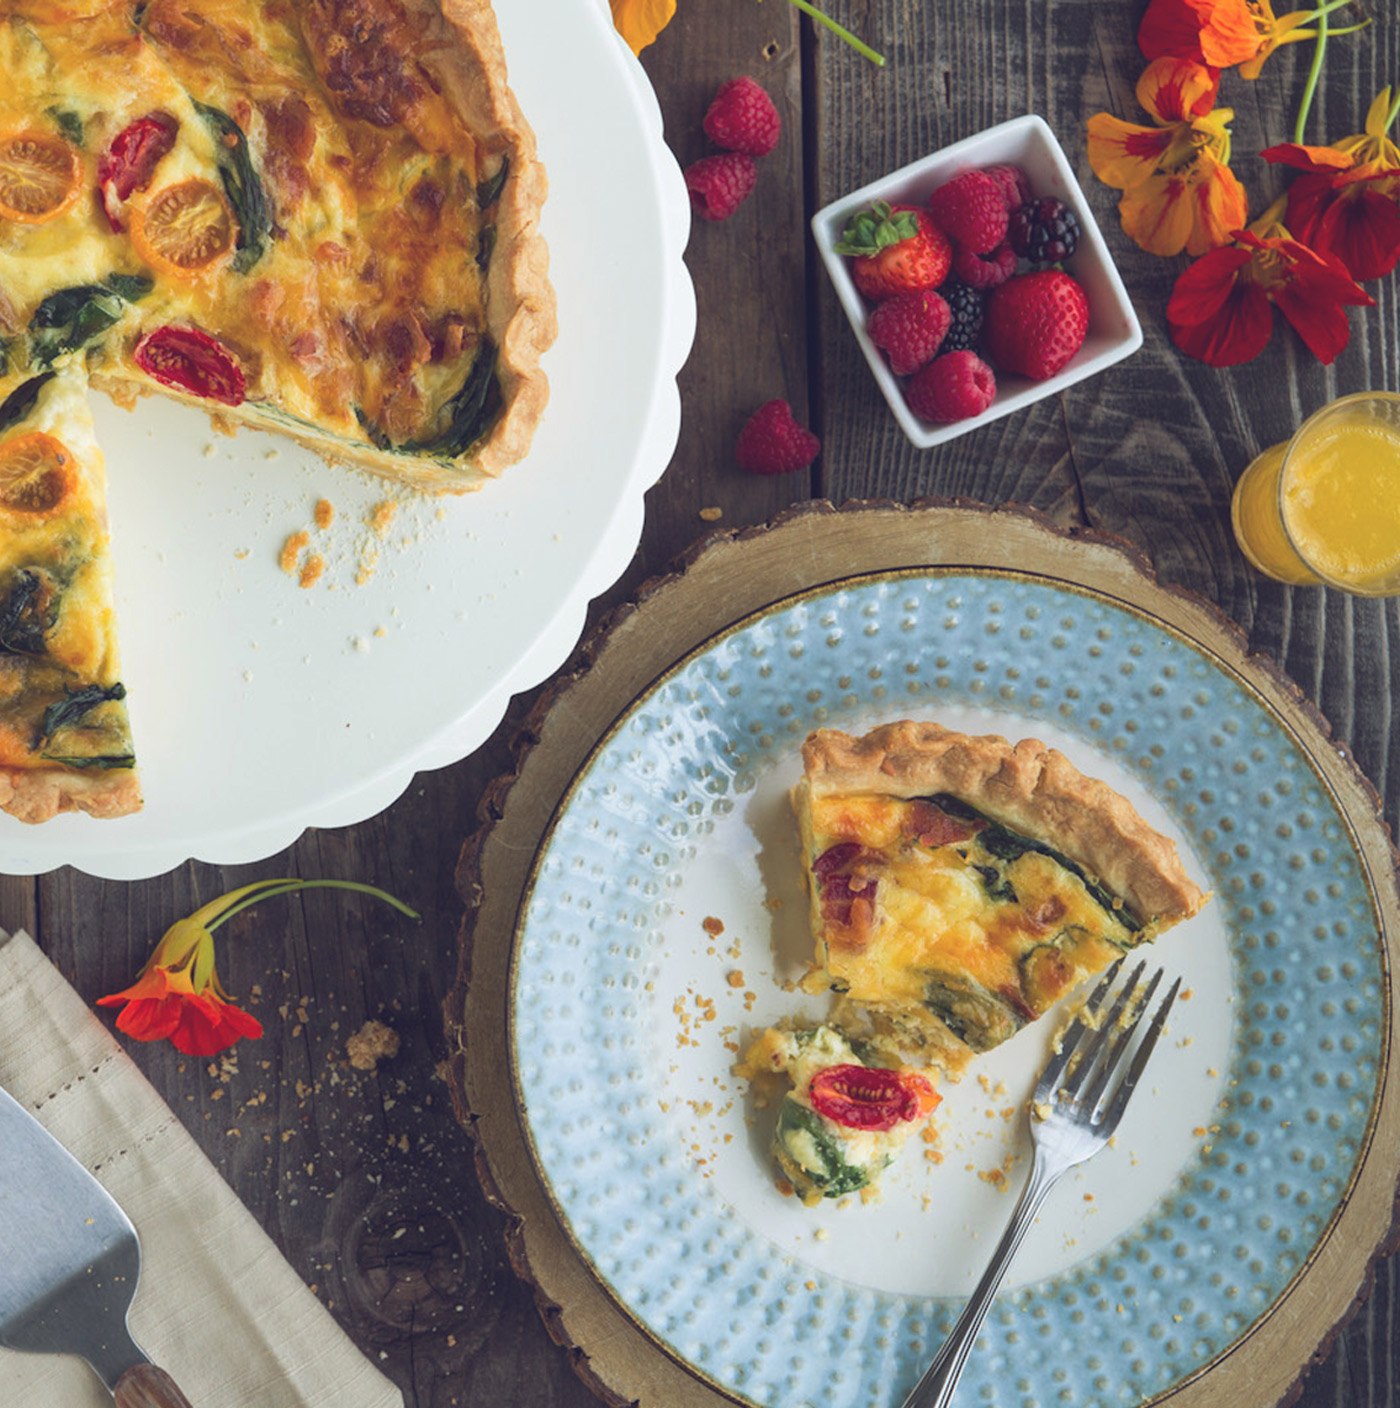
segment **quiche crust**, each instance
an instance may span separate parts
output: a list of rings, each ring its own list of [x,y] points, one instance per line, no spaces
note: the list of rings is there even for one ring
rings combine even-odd
[[[1206,896],[1187,874],[1173,842],[1150,826],[1127,799],[1103,782],[1081,773],[1064,755],[1032,738],[1013,744],[1001,735],[961,735],[932,722],[903,720],[883,725],[858,738],[834,729],[812,733],[802,747],[804,774],[797,791],[823,796],[863,793],[902,799],[947,792],[1019,832],[1049,843],[1093,873],[1142,918],[1166,927],[1197,913]]]

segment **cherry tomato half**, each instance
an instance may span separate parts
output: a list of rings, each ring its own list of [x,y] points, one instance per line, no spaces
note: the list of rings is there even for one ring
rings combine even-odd
[[[813,1107],[819,1114],[845,1127],[878,1132],[885,1131],[933,1110],[941,1100],[927,1079],[915,1072],[866,1067],[856,1064],[843,1064],[821,1069],[810,1082],[808,1092]]]
[[[52,513],[63,503],[74,483],[73,456],[64,444],[45,432],[35,431],[17,436],[0,445],[0,507],[10,512],[39,517]]]
[[[190,327],[165,326],[148,333],[137,345],[132,356],[139,368],[164,385],[230,406],[240,405],[246,397],[246,383],[242,370],[230,352],[214,338],[198,329]]]
[[[130,237],[137,254],[156,271],[182,278],[196,277],[222,263],[233,249],[237,228],[230,207],[221,192],[210,181],[194,177],[159,190],[147,201],[132,204]]]
[[[99,160],[97,172],[99,188],[105,213],[114,232],[122,232],[121,206],[135,191],[143,189],[148,185],[161,158],[174,147],[178,126],[177,119],[158,110],[138,120],[117,134]]]
[[[78,151],[62,137],[43,132],[26,130],[0,135],[0,218],[28,224],[45,223],[66,211],[76,199],[80,186],[80,164]]]

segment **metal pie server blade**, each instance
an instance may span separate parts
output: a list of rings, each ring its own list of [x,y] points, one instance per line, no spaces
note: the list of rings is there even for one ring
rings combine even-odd
[[[127,1313],[135,1295],[141,1267],[140,1245],[132,1223],[96,1179],[15,1100],[0,1088],[0,1345],[19,1351],[79,1355],[90,1364],[122,1408],[189,1408],[188,1402],[166,1373],[152,1365],[127,1330]]]

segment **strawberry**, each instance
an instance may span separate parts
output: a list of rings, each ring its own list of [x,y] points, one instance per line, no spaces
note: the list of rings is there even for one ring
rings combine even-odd
[[[952,255],[951,244],[926,211],[909,205],[892,207],[884,202],[877,202],[854,217],[833,249],[838,253],[852,258],[851,275],[863,296],[875,303],[899,293],[936,288],[947,275]]]
[[[987,300],[982,339],[990,358],[999,369],[1042,380],[1057,373],[1070,361],[1084,341],[1089,321],[1088,299],[1081,285],[1063,270],[1052,268],[1018,275],[992,290]]]

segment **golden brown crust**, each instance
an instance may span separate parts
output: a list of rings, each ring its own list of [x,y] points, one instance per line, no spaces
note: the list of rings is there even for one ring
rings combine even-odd
[[[812,733],[803,745],[804,776],[800,786],[816,796],[864,793],[907,798],[946,791],[1019,833],[1044,841],[1093,873],[1141,918],[1170,925],[1198,911],[1206,896],[1186,874],[1173,842],[1149,826],[1126,799],[1104,783],[1082,773],[1060,753],[1031,738],[1014,744],[997,735],[972,736],[948,730],[935,723],[904,720],[883,725],[859,738],[832,729]]]
[[[120,817],[140,810],[143,800],[135,772],[111,772],[83,773],[0,768],[0,809],[27,824],[42,824],[62,812],[80,811],[101,819]]]

